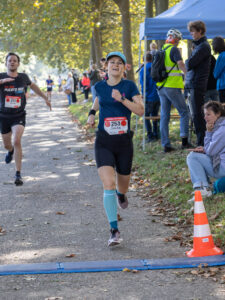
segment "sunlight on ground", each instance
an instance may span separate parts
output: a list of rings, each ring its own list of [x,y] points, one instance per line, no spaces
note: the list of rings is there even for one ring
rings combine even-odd
[[[11,253],[1,255],[0,258],[1,261],[4,261],[4,264],[11,263],[12,261],[22,263],[30,262],[29,261],[34,259],[34,258],[40,261],[40,258],[45,257],[49,257],[49,260],[55,257],[57,257],[63,254],[63,253],[67,253],[68,249],[66,248],[49,248],[45,249],[36,249],[20,251],[16,251]]]

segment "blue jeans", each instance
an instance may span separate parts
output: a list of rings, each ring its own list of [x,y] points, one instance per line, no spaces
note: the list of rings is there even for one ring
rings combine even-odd
[[[159,109],[160,105],[160,101],[146,101],[145,106],[145,116],[158,116]],[[158,138],[158,121],[152,121],[153,125],[153,130],[152,127],[150,120],[145,120],[145,126],[147,131],[147,135],[150,140],[153,137]]]
[[[72,99],[71,94],[70,94],[68,95],[67,96],[69,106],[70,104],[71,106]]]
[[[225,170],[224,168],[220,166],[219,170],[216,174],[213,170],[212,159],[207,155],[202,153],[192,152],[187,156],[187,163],[189,170],[191,178],[191,180],[193,184],[193,188],[202,187],[208,187],[209,185],[209,177],[218,178],[216,179],[221,178],[225,176]]]
[[[91,86],[92,100],[93,103],[96,97],[96,93],[95,86]]]
[[[161,143],[163,147],[169,147],[171,146],[169,136],[169,125],[171,106],[172,105],[177,109],[180,116],[180,137],[188,137],[189,119],[188,109],[181,91],[181,89],[177,88],[172,88],[162,87],[158,92],[160,98],[161,106],[161,116],[160,125],[161,139]]]

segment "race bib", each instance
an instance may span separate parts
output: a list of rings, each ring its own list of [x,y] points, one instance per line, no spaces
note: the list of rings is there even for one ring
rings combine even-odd
[[[128,121],[126,117],[113,117],[111,118],[105,118],[104,121],[104,129],[107,133],[111,135],[115,135],[127,133],[128,129]]]
[[[5,107],[8,108],[19,108],[21,105],[21,97],[15,96],[6,96],[5,99]]]

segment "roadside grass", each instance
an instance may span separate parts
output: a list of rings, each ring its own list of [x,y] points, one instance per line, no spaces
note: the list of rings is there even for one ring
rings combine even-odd
[[[159,140],[153,143],[149,143],[145,144],[145,150],[143,150],[142,145],[143,130],[142,123],[142,118],[137,119],[137,130],[134,136],[134,150],[133,173],[139,178],[136,182],[135,186],[143,196],[147,200],[153,197],[153,200],[162,199],[161,206],[164,207],[169,204],[174,207],[172,218],[178,220],[178,227],[180,222],[186,223],[186,219],[192,219],[190,226],[193,227],[193,210],[191,205],[186,202],[191,198],[193,191],[188,169],[186,164],[187,150],[181,150],[181,140],[179,136],[179,120],[171,120],[170,125],[170,135],[171,143],[177,150],[170,153],[164,153]],[[225,246],[225,194],[217,194],[203,201],[204,202],[211,230],[214,237],[214,241],[217,246],[221,247]],[[83,99],[83,95],[78,95],[78,102],[70,106],[69,110],[73,116],[77,119],[80,126],[87,130],[87,126],[86,124],[88,113],[93,103],[90,102],[83,104],[81,98]],[[135,132],[136,125],[136,116],[132,116],[132,127]],[[88,129],[88,132],[94,135],[95,129]],[[196,139],[193,133],[192,142]]]

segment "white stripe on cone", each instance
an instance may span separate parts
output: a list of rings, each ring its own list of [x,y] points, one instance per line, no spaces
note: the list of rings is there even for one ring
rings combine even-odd
[[[194,212],[197,213],[204,213],[205,212],[205,208],[203,202],[204,201],[196,201],[194,205]]]
[[[206,225],[194,225],[194,237],[206,237],[211,235],[211,233],[210,229],[209,224],[204,224]]]

